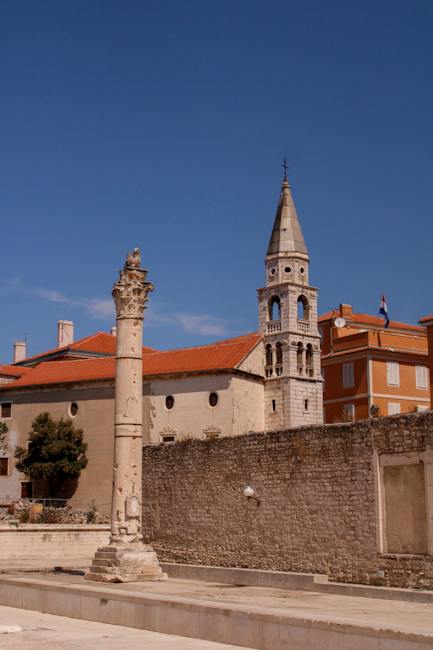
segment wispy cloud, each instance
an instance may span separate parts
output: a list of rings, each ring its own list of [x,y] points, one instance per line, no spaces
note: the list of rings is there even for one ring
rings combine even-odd
[[[104,299],[97,298],[85,301],[84,300],[84,305],[90,315],[94,318],[109,319],[107,318],[114,319],[114,309],[113,300],[108,298]]]
[[[189,333],[194,333],[205,336],[207,335],[216,336],[223,336],[228,334],[230,321],[208,315],[176,314],[178,323]]]
[[[146,313],[146,324],[152,327],[177,327],[190,334],[203,337],[208,336],[223,337],[229,335],[237,321],[221,318],[208,314],[190,314],[182,312],[172,311],[166,307],[162,309],[151,306]],[[0,288],[1,292],[17,292],[38,298],[45,301],[82,310],[90,317],[98,320],[113,321],[115,316],[112,298],[72,298],[60,291],[48,288],[30,288],[21,286],[18,278],[1,281]]]
[[[109,320],[114,318],[114,306],[111,298],[94,298],[90,299],[84,298],[72,298],[61,292],[56,290],[45,288],[30,288],[21,286],[18,278],[2,281],[0,287],[3,292],[17,292],[53,303],[60,304],[74,308],[83,309],[91,317],[96,319]]]
[[[106,320],[114,318],[114,307],[112,299],[94,298],[90,299],[80,298],[71,298],[60,292],[55,290],[45,289],[24,289],[25,293],[41,298],[50,302],[66,305],[70,307],[84,309],[92,318]]]
[[[198,336],[227,336],[236,321],[221,318],[206,314],[189,314],[178,312],[165,313],[150,307],[145,319],[150,326],[175,326],[179,327],[190,334],[194,334]]]

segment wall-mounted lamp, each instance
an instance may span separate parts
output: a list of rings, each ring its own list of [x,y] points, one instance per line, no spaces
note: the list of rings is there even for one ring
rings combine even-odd
[[[244,495],[248,500],[252,499],[256,501],[258,507],[260,504],[260,500],[255,493],[255,491],[251,486],[247,485],[244,490]]]

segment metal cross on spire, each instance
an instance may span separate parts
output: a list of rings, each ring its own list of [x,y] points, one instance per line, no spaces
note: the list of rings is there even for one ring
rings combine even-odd
[[[282,166],[284,170],[284,181],[287,181],[287,172],[288,166],[286,157],[284,155],[284,157],[283,161]]]

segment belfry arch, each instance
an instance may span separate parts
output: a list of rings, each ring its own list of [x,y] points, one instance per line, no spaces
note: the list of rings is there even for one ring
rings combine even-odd
[[[269,320],[274,321],[281,320],[281,302],[279,296],[273,295],[270,299],[268,305],[268,316]]]
[[[298,295],[297,304],[297,316],[298,320],[309,321],[310,319],[310,307],[308,299],[304,294]]]

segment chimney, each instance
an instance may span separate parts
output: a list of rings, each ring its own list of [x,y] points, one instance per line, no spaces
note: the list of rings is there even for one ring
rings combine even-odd
[[[110,333],[112,336],[116,336],[117,334],[117,328],[118,327],[115,326],[111,327]]]
[[[74,329],[74,324],[72,321],[64,320],[58,320],[58,326],[57,347],[67,346],[73,343]]]
[[[340,316],[346,319],[347,320],[352,320],[353,314],[352,306],[347,304],[340,304],[339,308]]]
[[[25,359],[27,355],[26,348],[26,342],[24,341],[17,341],[14,343],[13,358],[13,363],[17,363]]]

